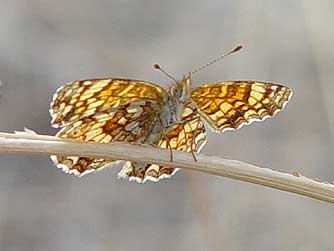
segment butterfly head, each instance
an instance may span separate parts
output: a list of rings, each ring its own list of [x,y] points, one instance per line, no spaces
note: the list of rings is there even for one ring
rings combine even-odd
[[[170,95],[172,96],[181,103],[185,103],[190,98],[191,84],[191,75],[189,72],[188,76],[183,76],[182,80],[176,82],[170,89]]]
[[[188,74],[188,76],[183,76],[182,80],[178,81],[167,72],[158,64],[153,64],[153,68],[158,70],[165,74],[167,77],[173,81],[171,86],[169,88],[169,92],[171,97],[181,103],[185,103],[190,97],[191,81],[191,73]]]

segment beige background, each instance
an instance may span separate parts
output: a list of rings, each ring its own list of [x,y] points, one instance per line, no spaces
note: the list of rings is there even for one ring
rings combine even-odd
[[[266,1],[262,0],[246,1],[176,1],[116,1],[60,0],[56,1],[20,0],[0,0],[0,79],[2,83],[0,103],[0,131],[12,132],[27,127],[44,134],[53,134],[57,131],[50,128],[48,107],[52,94],[62,83],[83,78],[116,77],[143,79],[166,86],[169,82],[163,75],[152,70],[151,64],[158,62],[177,78],[239,43],[246,45],[244,51],[221,62],[195,76],[193,84],[230,79],[256,79],[283,83],[294,89],[294,96],[287,108],[275,118],[220,135],[209,133],[209,141],[203,152],[210,155],[232,158],[288,172],[298,171],[308,176],[334,181],[333,152],[334,122],[333,110],[334,72],[334,35],[333,24],[334,2],[330,0],[316,1]],[[46,156],[28,156],[0,155],[0,251],[15,250],[333,250],[334,210],[332,205],[274,190],[232,180],[186,171],[179,172],[173,179],[141,185],[116,179],[117,169],[110,169],[81,179],[67,175],[53,167]]]

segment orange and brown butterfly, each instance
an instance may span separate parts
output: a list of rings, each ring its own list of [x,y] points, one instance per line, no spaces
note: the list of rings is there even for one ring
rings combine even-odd
[[[229,81],[206,84],[193,88],[191,81],[191,74],[176,82],[167,90],[155,84],[144,81],[113,78],[75,81],[64,85],[57,90],[50,105],[50,113],[52,117],[52,126],[62,128],[55,136],[102,143],[119,141],[144,144],[194,153],[199,152],[206,142],[206,130],[204,125],[216,132],[221,132],[238,129],[244,125],[263,120],[274,115],[284,108],[292,95],[291,89],[279,84],[256,81]],[[123,167],[117,176],[125,179],[134,180],[141,183],[147,180],[157,181],[161,179],[170,177],[179,169],[148,163],[135,163],[128,161],[122,161]],[[103,168],[120,161],[105,159],[75,156],[51,156],[52,161],[65,172],[81,176]],[[238,51],[243,47],[237,46],[233,50],[201,67],[196,72],[230,54]],[[154,66],[170,77],[166,72],[157,65]]]

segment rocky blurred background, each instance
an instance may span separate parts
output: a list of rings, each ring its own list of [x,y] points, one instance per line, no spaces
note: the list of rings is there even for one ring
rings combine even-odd
[[[142,79],[166,86],[169,81],[160,73],[152,70],[152,63],[160,63],[174,76],[178,78],[239,43],[245,44],[244,52],[226,59],[194,76],[194,85],[220,80],[239,79],[254,79],[287,84],[294,90],[294,96],[286,109],[275,118],[218,135],[209,132],[207,146],[202,150],[205,154],[231,158],[286,172],[298,171],[307,176],[334,181],[333,152],[334,118],[332,109],[334,105],[334,37],[333,22],[334,2],[329,0],[319,2],[308,0],[289,1],[263,0],[166,1],[62,0],[55,1],[27,0],[0,0],[0,79],[2,83],[0,91],[0,131],[11,132],[27,127],[43,134],[55,134],[56,130],[51,128],[48,108],[53,92],[61,85],[72,80],[101,77],[117,77]],[[180,171],[173,179],[141,185],[116,179],[117,170],[112,168],[80,179],[63,173],[52,165],[47,156],[0,155],[0,250],[220,250],[333,250],[334,216],[333,205],[259,186],[188,171]]]

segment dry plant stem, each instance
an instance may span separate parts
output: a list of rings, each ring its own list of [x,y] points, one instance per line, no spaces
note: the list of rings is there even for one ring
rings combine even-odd
[[[189,170],[197,171],[261,185],[305,196],[327,202],[334,203],[334,185],[326,182],[321,182],[302,176],[294,175],[271,170],[267,168],[262,168],[249,164],[238,161],[206,156],[202,154],[196,154],[198,160],[196,163],[190,154],[178,151],[173,151],[173,162],[170,162],[170,153],[168,149],[153,148],[149,146],[128,144],[119,142],[108,144],[102,144],[78,141],[58,138],[51,136],[28,134],[18,134],[0,133],[0,153],[42,154],[47,155],[53,154],[79,156],[107,158],[117,160],[126,160],[159,164],[182,168]]]

